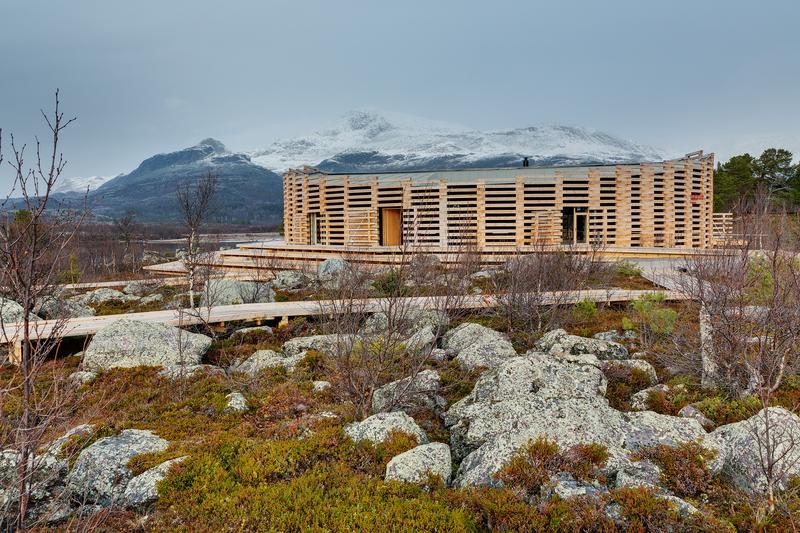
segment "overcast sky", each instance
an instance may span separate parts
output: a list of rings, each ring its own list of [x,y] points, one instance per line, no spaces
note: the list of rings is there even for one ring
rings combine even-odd
[[[566,124],[594,128],[678,154],[702,148],[724,157],[744,151],[758,152],[767,145],[783,145],[800,154],[800,0],[674,0],[426,1],[179,0],[0,0],[0,127],[26,141],[45,131],[38,109],[50,106],[54,88],[61,87],[63,108],[79,119],[65,134],[64,151],[69,160],[66,176],[113,175],[133,169],[145,157],[195,144],[204,137],[216,137],[235,151],[267,147],[272,141],[310,131],[352,109],[368,107],[411,114],[480,129],[493,129],[545,124]],[[1,170],[0,189],[8,188],[8,170]]]

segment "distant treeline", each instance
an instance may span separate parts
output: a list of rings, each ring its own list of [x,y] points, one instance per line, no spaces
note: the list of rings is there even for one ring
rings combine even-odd
[[[783,207],[793,211],[800,209],[800,164],[793,163],[793,154],[786,149],[768,148],[758,158],[746,153],[731,157],[726,163],[719,162],[714,177],[714,210],[718,212],[735,211],[740,204],[761,194],[767,195],[773,205]]]

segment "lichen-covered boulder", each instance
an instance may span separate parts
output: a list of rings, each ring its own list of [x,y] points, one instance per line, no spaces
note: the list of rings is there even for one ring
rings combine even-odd
[[[202,305],[210,305],[214,306],[246,304],[247,303],[265,303],[274,302],[275,294],[269,282],[247,281],[225,278],[211,279],[207,283],[201,299]]]
[[[276,273],[274,278],[271,282],[273,287],[280,290],[295,290],[300,289],[308,285],[309,281],[305,273],[295,270],[284,270]]]
[[[35,309],[36,314],[46,319],[56,319],[86,317],[95,316],[96,312],[94,309],[76,300],[60,298],[56,296],[47,296],[38,301]]]
[[[351,271],[351,265],[346,261],[340,258],[329,258],[320,263],[317,268],[317,280],[322,287],[328,289],[335,289],[341,286],[342,283],[345,282]]]
[[[676,446],[682,443],[699,440],[705,437],[706,433],[701,424],[695,420],[661,414],[650,411],[622,413],[629,426],[624,437],[624,447],[629,450],[635,450],[639,448],[658,445]]]
[[[101,329],[92,339],[84,353],[83,366],[88,369],[105,369],[118,367],[153,366],[167,367],[182,364],[198,364],[212,342],[210,338],[204,335],[183,331],[176,327],[162,324],[125,319],[120,319]]]
[[[195,376],[196,374],[200,374],[219,375],[224,374],[223,370],[217,366],[205,364],[191,364],[187,365],[176,365],[167,367],[160,371],[159,372],[159,376],[172,380],[185,379]]]
[[[188,456],[184,456],[166,461],[146,471],[131,479],[127,484],[122,497],[122,504],[126,507],[135,509],[144,507],[158,500],[157,484],[166,477],[169,470],[172,466],[185,460]]]
[[[288,356],[295,356],[311,350],[330,355],[334,355],[339,352],[348,350],[356,340],[353,336],[347,335],[327,334],[293,338],[282,345],[282,352]]]
[[[252,333],[260,333],[267,334],[272,333],[273,329],[269,326],[264,325],[260,326],[256,326],[241,328],[234,331],[232,335],[246,335]]]
[[[46,521],[52,521],[69,512],[69,506],[65,505],[61,496],[64,486],[64,480],[69,466],[65,459],[48,451],[29,457],[28,463],[30,499],[28,519]],[[10,449],[0,451],[0,529],[11,531],[15,529],[5,520],[15,516],[20,494],[16,482],[19,467],[22,457],[18,451]]]
[[[294,355],[287,355],[282,353],[278,353],[268,349],[266,350],[259,350],[244,361],[230,368],[230,371],[243,373],[253,377],[263,370],[270,368],[284,367],[288,371],[293,371],[296,364],[305,357],[305,351]]]
[[[239,413],[248,411],[249,407],[246,399],[242,393],[236,392],[231,392],[226,397],[227,402],[225,407],[224,412],[228,412]]]
[[[768,480],[764,473],[766,442],[774,450],[773,457],[776,461],[773,471],[778,477],[776,481],[776,489],[784,490],[790,477],[800,475],[800,417],[782,407],[771,407],[761,411],[747,420],[721,426],[709,434],[704,444],[708,447],[716,450],[718,454],[711,464],[712,468],[719,469],[732,480],[738,488],[753,493],[766,493],[768,485]],[[768,423],[770,427],[770,435],[768,440],[766,429]]]
[[[423,444],[428,442],[427,435],[410,416],[403,412],[392,412],[388,413],[379,413],[371,416],[360,422],[349,423],[345,426],[344,431],[353,441],[358,442],[365,440],[369,440],[376,444],[381,443],[388,439],[391,433],[397,431],[407,433],[415,436],[418,443]]]
[[[138,301],[138,296],[127,294],[117,290],[109,288],[99,288],[71,298],[70,301],[85,305],[99,305],[110,302],[128,303]]]
[[[685,418],[688,418],[696,420],[706,429],[709,430],[715,426],[714,422],[708,418],[693,404],[690,404],[685,406],[678,412],[678,416]]]
[[[68,485],[76,502],[107,506],[120,502],[125,492],[128,482],[134,477],[127,466],[128,460],[140,454],[164,451],[168,447],[168,442],[149,431],[129,429],[113,436],[100,439],[82,451],[79,455],[69,476]]]
[[[85,371],[78,371],[71,373],[68,377],[68,381],[72,384],[78,387],[85,385],[93,381],[97,376],[97,372]]]
[[[393,327],[400,332],[410,336],[426,328],[432,330],[435,334],[447,326],[449,322],[449,318],[447,314],[439,310],[425,309],[417,309],[413,308],[403,312],[397,312],[399,316],[395,317],[397,323]],[[367,336],[380,335],[385,333],[390,327],[387,314],[383,312],[375,312],[365,322],[361,330],[362,335]]]
[[[591,354],[601,360],[622,359],[627,359],[629,355],[627,349],[616,342],[570,335],[561,328],[547,333],[536,343],[536,347],[541,351],[554,355],[569,354]]]
[[[144,296],[153,292],[158,289],[160,282],[157,280],[134,280],[125,285],[122,291],[123,293],[136,296]]]
[[[446,400],[438,394],[440,387],[440,377],[436,371],[427,369],[411,376],[390,383],[375,390],[372,396],[372,406],[373,412],[384,412],[400,410],[405,411],[411,411],[420,407],[438,411],[446,407]]]
[[[631,454],[641,446],[659,443],[672,445],[702,438],[706,433],[696,421],[652,413],[623,413],[611,407],[605,397],[606,381],[596,357],[577,356],[565,358],[532,351],[523,356],[509,359],[480,378],[469,395],[451,406],[445,414],[445,425],[450,428],[452,454],[457,458],[463,458],[454,481],[455,486],[482,485],[496,486],[500,484],[495,475],[521,447],[538,438],[547,438],[554,441],[563,449],[578,444],[598,443],[608,449],[609,458],[604,469],[607,476],[611,477],[622,467],[631,463]]]
[[[442,443],[435,442],[428,444],[424,444],[393,457],[386,466],[385,479],[414,483],[419,483],[427,481],[429,475],[437,476],[447,485],[452,474],[452,463],[449,445]]]
[[[464,323],[444,334],[443,347],[448,350],[452,350],[458,354],[455,358],[463,369],[474,370],[478,368],[494,368],[507,359],[517,355],[511,343],[503,334],[479,324],[471,323]]]
[[[330,389],[332,385],[329,381],[320,380],[316,380],[312,382],[312,390],[319,393],[324,392]]]
[[[24,313],[22,306],[18,303],[12,300],[0,297],[0,317],[2,320],[2,324],[6,325],[11,323],[22,322]],[[34,320],[38,320],[41,318],[32,312],[29,319]]]

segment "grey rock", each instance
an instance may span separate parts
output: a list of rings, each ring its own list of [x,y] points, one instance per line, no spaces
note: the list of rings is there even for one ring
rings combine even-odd
[[[143,306],[146,305],[150,305],[163,302],[164,298],[162,294],[150,294],[152,295],[145,296],[140,299],[139,304]]]
[[[284,270],[276,273],[274,278],[271,283],[275,289],[284,290],[295,290],[300,289],[308,285],[309,281],[307,277],[303,272],[294,270]]]
[[[567,499],[576,497],[593,496],[608,492],[607,488],[596,482],[592,483],[582,482],[577,480],[571,475],[567,473],[561,472],[550,477],[549,485],[545,490],[546,496],[556,495],[563,499]]]
[[[131,458],[144,453],[161,452],[167,448],[168,442],[149,431],[128,429],[117,435],[100,439],[82,451],[78,457],[68,479],[68,485],[76,502],[87,503],[108,506],[120,501],[130,480],[134,477],[126,465]]]
[[[226,278],[210,279],[207,283],[201,299],[202,305],[234,305],[250,303],[266,303],[273,302],[276,294],[268,282],[246,281]]]
[[[435,348],[431,350],[430,355],[431,360],[437,363],[443,363],[449,360],[449,358],[447,350],[439,348]]]
[[[548,332],[536,344],[537,348],[542,351],[552,355],[571,354],[575,355],[580,354],[590,354],[596,356],[599,360],[626,359],[629,357],[627,349],[623,346],[615,342],[600,340],[601,339],[587,338],[568,334],[562,328]]]
[[[493,277],[493,273],[487,270],[483,270],[474,273],[470,275],[470,279],[474,281],[487,280]]]
[[[668,501],[682,517],[685,517],[699,512],[695,506],[676,496],[662,493],[658,495],[659,498]]]
[[[403,341],[406,351],[412,354],[423,355],[427,355],[435,347],[437,338],[435,332],[431,326],[425,326]]]
[[[661,474],[659,467],[647,460],[631,462],[620,467],[617,471],[614,483],[615,488],[630,487],[643,487],[652,490],[659,490],[660,486]]]
[[[255,332],[272,333],[272,328],[268,326],[254,326],[252,327],[247,327],[236,330],[232,335],[244,335]]]
[[[650,411],[624,413],[623,418],[632,426],[626,433],[624,443],[625,449],[634,450],[642,447],[660,445],[676,446],[681,443],[699,440],[706,436],[706,432],[697,420],[683,418],[660,414]]]
[[[165,478],[170,468],[174,465],[184,461],[189,456],[184,456],[166,461],[144,472],[133,478],[128,482],[122,497],[122,503],[125,507],[137,509],[143,508],[153,503],[158,500],[157,484]]]
[[[95,316],[96,312],[93,308],[89,307],[78,301],[70,299],[66,299],[56,296],[46,296],[37,303],[35,310],[38,315],[46,319],[74,318]]]
[[[224,374],[223,370],[217,366],[205,364],[191,364],[189,365],[176,365],[167,367],[159,372],[159,376],[172,380],[184,379],[192,377],[199,373],[215,374],[220,375]]]
[[[623,413],[610,407],[605,397],[606,378],[596,365],[596,359],[570,361],[533,351],[524,356],[510,359],[482,376],[468,396],[451,406],[445,415],[445,424],[450,428],[452,452],[456,458],[463,458],[454,481],[455,486],[481,485],[498,486],[495,475],[519,448],[536,439],[544,437],[555,441],[563,449],[582,443],[597,443],[606,446],[609,456],[605,469],[607,475],[612,476],[622,467],[631,463],[629,454],[643,444],[659,443],[672,444],[694,440],[706,434],[695,421],[651,413]]]
[[[446,313],[437,310],[417,309],[410,309],[406,311],[399,313],[395,320],[393,328],[401,334],[412,336],[422,330],[429,329],[436,333],[445,328],[449,322],[449,318]],[[362,336],[372,336],[384,334],[389,328],[389,319],[385,312],[375,312],[365,322],[360,332]]]
[[[97,372],[85,371],[76,371],[68,376],[68,381],[78,387],[85,385],[93,381],[97,376]]]
[[[345,335],[330,334],[328,335],[320,335],[301,337],[297,337],[286,342],[282,347],[282,352],[288,356],[294,356],[311,350],[330,355],[334,355],[340,350],[347,351],[356,340],[355,336]]]
[[[322,287],[328,289],[337,289],[347,278],[351,271],[351,267],[348,262],[340,258],[329,258],[320,263],[317,268],[317,280]]]
[[[752,493],[766,493],[769,482],[764,474],[764,460],[759,450],[764,449],[763,443],[767,443],[765,422],[769,421],[771,436],[770,440],[777,462],[774,467],[774,471],[778,477],[776,481],[776,488],[781,490],[785,488],[790,476],[800,476],[800,417],[782,407],[772,407],[761,411],[747,420],[721,426],[712,432],[704,442],[706,446],[717,451],[718,455],[709,465],[712,470],[720,470],[726,474],[739,489]]]
[[[6,325],[18,322],[22,322],[24,313],[22,306],[18,303],[12,300],[0,297],[0,317],[2,320],[2,324]],[[30,318],[33,320],[40,320],[40,317],[31,312]]]
[[[226,395],[227,402],[225,407],[224,412],[233,412],[238,413],[245,412],[249,410],[248,404],[246,398],[241,393],[237,392],[233,392]]]
[[[48,444],[45,449],[45,453],[58,457],[62,457],[62,446],[66,443],[75,435],[84,436],[90,436],[94,431],[94,425],[90,424],[81,424],[70,429],[61,436],[55,439]]]
[[[54,454],[46,452],[29,457],[28,466],[30,489],[30,518],[49,518],[55,507],[50,505],[63,490],[64,478],[67,474],[68,464],[66,460]],[[19,503],[19,493],[15,482],[18,468],[21,461],[21,455],[18,451],[11,449],[0,451],[0,525],[4,524],[4,517],[13,516],[13,508]]]
[[[708,418],[698,409],[692,404],[690,404],[685,406],[678,412],[678,416],[686,418],[697,420],[705,429],[709,429],[714,427],[715,423]]]
[[[511,343],[503,334],[475,323],[464,323],[447,332],[443,339],[443,347],[448,350],[452,350],[458,353],[455,358],[463,369],[474,370],[478,368],[494,368],[507,359],[517,355]]]
[[[617,330],[611,330],[595,333],[592,338],[604,341],[615,342],[622,338]]]
[[[115,302],[128,303],[140,300],[137,296],[126,294],[117,290],[109,288],[99,288],[71,298],[70,301],[85,305],[100,305],[109,302]]]
[[[144,296],[156,291],[159,287],[161,283],[157,280],[134,280],[125,285],[121,292],[129,295],[140,296]]]
[[[636,369],[646,373],[649,379],[649,383],[651,386],[658,383],[658,379],[657,374],[653,366],[647,361],[640,359],[628,359],[626,360],[615,360],[603,361],[602,368],[604,371],[615,366],[623,366],[631,369]]]
[[[373,412],[404,411],[412,411],[420,407],[438,411],[446,407],[446,400],[438,394],[440,387],[440,378],[437,372],[433,370],[423,370],[414,376],[410,376],[390,383],[375,390],[372,396],[372,406]]]
[[[424,444],[393,457],[387,465],[385,476],[386,481],[394,480],[412,483],[418,483],[425,482],[430,474],[438,477],[446,484],[450,481],[452,470],[451,454],[449,446],[443,443],[434,442],[429,444]]]
[[[323,392],[329,390],[331,387],[331,383],[328,381],[319,380],[312,382],[312,388],[314,392]]]
[[[85,352],[83,364],[86,369],[105,369],[118,367],[153,366],[162,366],[167,367],[179,364],[198,364],[212,342],[210,338],[204,335],[182,331],[178,328],[169,325],[125,319],[121,319],[101,329],[93,338]]]
[[[305,352],[293,355],[287,355],[269,350],[260,350],[255,352],[247,359],[237,365],[231,367],[229,371],[244,373],[251,377],[268,368],[272,368],[283,367],[290,372],[294,370],[295,365],[305,357]]]
[[[410,416],[403,412],[392,412],[388,413],[379,413],[371,416],[360,422],[349,423],[345,426],[344,431],[353,441],[358,442],[365,440],[369,440],[376,444],[384,442],[393,431],[401,431],[415,436],[418,443],[423,444],[428,443],[428,438],[426,434],[416,423]]]
[[[659,392],[668,393],[670,390],[670,386],[663,384],[658,384],[632,394],[629,402],[632,409],[636,411],[646,411],[649,407],[649,397],[652,392]]]

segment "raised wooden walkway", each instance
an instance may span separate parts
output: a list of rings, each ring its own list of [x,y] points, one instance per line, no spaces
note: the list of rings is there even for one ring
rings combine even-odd
[[[83,337],[93,335],[103,328],[118,320],[124,319],[180,326],[187,326],[201,323],[222,324],[228,322],[269,320],[279,318],[285,321],[292,317],[321,315],[330,305],[323,301],[298,301],[218,306],[200,310],[202,318],[187,312],[180,313],[176,310],[156,311],[70,319],[65,321],[36,321],[32,335],[34,339],[49,338],[54,335],[61,337]],[[677,291],[657,291],[610,288],[579,291],[545,293],[542,304],[546,305],[554,303],[567,304],[585,300],[608,303],[632,301],[645,294],[660,293],[669,301],[685,300],[687,296]],[[436,297],[409,297],[411,306],[422,308],[440,308],[449,304],[450,308],[471,309],[491,308],[497,305],[497,297],[492,295],[470,295],[458,298]],[[0,339],[0,343],[19,343],[20,323],[5,324]],[[371,298],[355,306],[367,313],[380,310],[385,299]]]

